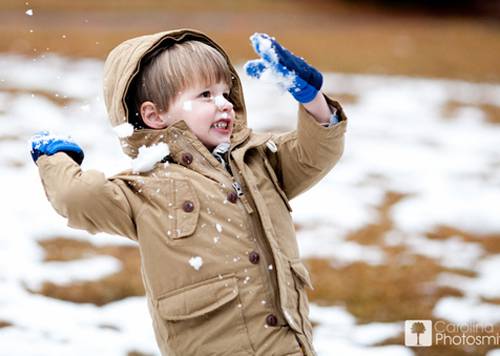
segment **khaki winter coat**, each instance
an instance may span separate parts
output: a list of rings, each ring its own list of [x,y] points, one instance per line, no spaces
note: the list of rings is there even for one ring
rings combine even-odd
[[[121,140],[124,151],[134,158],[140,146],[166,141],[170,148],[170,162],[157,164],[151,171],[139,174],[128,172],[109,178],[94,170],[83,171],[64,153],[41,157],[38,161],[41,178],[48,197],[57,212],[68,219],[68,225],[91,233],[102,232],[121,235],[137,241],[140,247],[143,278],[156,337],[162,354],[171,356],[244,355],[314,355],[311,324],[308,318],[308,303],[305,287],[312,288],[308,271],[300,260],[289,201],[312,186],[330,171],[342,154],[346,119],[338,103],[327,98],[329,104],[337,109],[342,122],[329,128],[322,126],[300,106],[297,130],[283,135],[255,134],[246,125],[245,108],[240,81],[232,65],[234,85],[230,96],[236,111],[236,125],[229,154],[230,174],[189,130],[185,122],[181,121],[163,130],[138,130],[130,137]],[[145,55],[159,46],[166,46],[175,41],[192,39],[202,41],[216,48],[227,58],[225,52],[204,34],[191,30],[176,30],[132,39],[121,44],[110,53],[105,65],[105,99],[111,122],[115,126],[125,123],[129,114],[125,98],[131,81]],[[243,194],[239,196],[234,187],[235,182],[241,183]]]

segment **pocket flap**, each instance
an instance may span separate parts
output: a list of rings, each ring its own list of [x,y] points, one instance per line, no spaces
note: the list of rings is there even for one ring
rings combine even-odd
[[[312,291],[313,287],[311,280],[310,275],[307,269],[304,264],[300,261],[290,261],[290,263],[292,270],[297,277],[308,287],[309,287]]]
[[[222,278],[217,277],[212,279],[183,288],[161,298],[158,302],[159,313],[164,320],[175,321],[184,320],[197,317],[208,313],[217,309],[227,303],[236,298],[238,293],[236,278],[233,274]]]
[[[198,222],[200,211],[200,202],[190,182],[178,178],[175,182],[174,194],[175,198],[175,209],[176,213],[175,218],[176,225],[170,236],[171,238],[176,239],[184,238],[190,236],[195,232]],[[190,205],[191,209],[187,210],[183,207],[187,204]]]

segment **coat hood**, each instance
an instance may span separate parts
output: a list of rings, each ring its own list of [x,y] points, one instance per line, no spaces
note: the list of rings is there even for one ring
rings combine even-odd
[[[166,48],[177,42],[192,40],[200,41],[213,47],[221,53],[227,62],[233,77],[232,89],[230,93],[230,100],[233,104],[235,113],[235,124],[231,138],[232,142],[243,140],[249,133],[246,122],[246,112],[241,83],[237,73],[224,50],[206,35],[198,31],[189,29],[178,29],[132,38],[120,44],[112,50],[105,61],[104,70],[104,97],[109,119],[113,127],[129,122],[129,116],[132,112],[127,103],[127,95],[132,81],[139,72],[144,59],[151,53],[161,48]],[[197,139],[190,131],[184,121],[180,121],[164,129],[145,129],[135,130],[131,136],[120,139],[123,150],[126,154],[133,158],[137,156],[139,147],[143,145],[149,146],[159,142],[165,142],[169,144],[171,153],[175,153],[174,137],[184,136],[198,147]]]

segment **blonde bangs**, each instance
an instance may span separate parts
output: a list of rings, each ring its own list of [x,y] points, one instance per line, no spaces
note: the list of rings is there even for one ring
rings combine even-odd
[[[146,101],[151,101],[157,106],[159,110],[164,112],[168,110],[175,97],[187,88],[196,85],[208,86],[220,82],[226,83],[231,89],[232,85],[232,74],[225,58],[218,50],[204,43],[197,41],[187,41],[174,44],[158,54],[143,68],[137,79],[134,100],[136,109],[135,118],[139,119],[139,112],[141,104]],[[134,120],[133,124],[138,128],[144,127],[143,123]]]
[[[179,48],[172,48],[172,52],[169,55],[169,68],[165,72],[165,76],[169,78],[169,74],[175,74],[170,78],[172,87],[176,87],[177,91],[182,91],[189,87],[196,85],[208,86],[213,84],[222,82],[227,84],[230,88],[232,85],[232,76],[225,58],[214,48],[203,43],[190,41],[180,44],[173,45]]]

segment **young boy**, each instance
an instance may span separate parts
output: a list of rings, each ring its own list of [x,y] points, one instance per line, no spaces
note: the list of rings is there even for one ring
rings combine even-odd
[[[346,119],[340,105],[320,93],[322,82],[321,74],[266,35],[257,34],[252,37],[253,47],[262,58],[246,64],[246,72],[253,77],[275,77],[300,103],[297,130],[283,135],[253,133],[246,125],[245,107],[240,81],[224,50],[205,35],[194,30],[176,30],[131,39],[121,44],[111,52],[105,63],[104,94],[111,122],[114,127],[128,123],[134,126],[133,134],[122,139],[123,150],[131,157],[137,157],[141,146],[168,144],[169,153],[151,169],[140,172],[128,171],[110,178],[97,171],[82,171],[83,150],[71,140],[41,135],[35,136],[32,143],[32,155],[38,166],[47,196],[58,213],[67,218],[69,226],[89,231],[123,235],[138,242],[142,259],[142,274],[155,333],[162,355],[177,356],[204,355],[314,355],[311,324],[308,318],[308,303],[305,287],[311,288],[310,276],[300,259],[288,201],[309,188],[327,174],[342,155]]]

